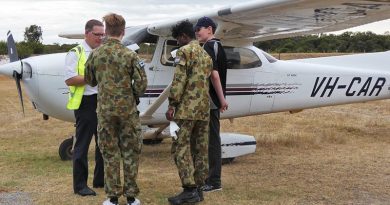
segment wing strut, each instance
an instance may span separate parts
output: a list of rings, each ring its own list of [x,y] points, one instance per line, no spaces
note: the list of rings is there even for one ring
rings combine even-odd
[[[162,104],[168,97],[170,88],[171,88],[171,82],[164,90],[156,100],[148,107],[146,111],[140,114],[141,121],[151,119],[154,113]]]

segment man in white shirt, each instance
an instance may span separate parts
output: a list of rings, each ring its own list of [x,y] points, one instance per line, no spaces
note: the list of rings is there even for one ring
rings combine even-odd
[[[84,75],[85,63],[92,50],[100,46],[105,35],[104,31],[104,27],[101,21],[95,20],[93,19],[88,21],[85,26],[85,39],[81,44],[71,49],[66,56],[65,65],[65,82],[69,87],[70,93],[67,108],[74,111],[76,122],[76,139],[73,152],[73,185],[74,193],[83,196],[95,196],[97,193],[87,186],[88,172],[88,150],[93,135],[95,135],[96,148],[95,151],[95,166],[93,182],[93,188],[104,188],[104,169],[102,156],[97,141],[97,117],[96,113],[97,99],[97,87],[92,87],[86,84],[84,80]]]

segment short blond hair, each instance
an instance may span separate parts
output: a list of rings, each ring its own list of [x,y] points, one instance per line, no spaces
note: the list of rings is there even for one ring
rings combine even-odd
[[[105,31],[107,35],[117,37],[121,35],[125,28],[125,26],[126,22],[122,16],[114,13],[109,13],[103,17],[103,22],[105,22]]]

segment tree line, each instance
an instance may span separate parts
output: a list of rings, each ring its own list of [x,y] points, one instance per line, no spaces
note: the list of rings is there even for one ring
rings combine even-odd
[[[24,37],[24,41],[16,42],[16,46],[18,54],[20,58],[25,58],[33,55],[46,54],[54,53],[67,52],[78,44],[66,44],[60,45],[56,43],[49,45],[45,45],[41,42],[42,38],[42,30],[40,26],[34,25],[30,26],[25,28]],[[7,43],[4,41],[0,41],[0,55],[5,55],[8,53],[7,48]]]
[[[254,43],[255,46],[267,52],[278,53],[320,53],[334,52],[351,53],[374,52],[385,51],[390,50],[390,36],[388,31],[386,35],[380,35],[369,32],[345,32],[339,35],[329,34],[309,35],[282,39],[278,39],[259,42]],[[25,28],[24,37],[24,41],[16,43],[18,53],[21,58],[24,58],[33,55],[67,52],[77,44],[56,44],[46,45],[42,44],[42,30],[40,26],[32,25]],[[4,41],[0,41],[0,55],[7,55],[7,43]]]
[[[371,32],[345,32],[339,35],[330,34],[312,35],[303,36],[283,39],[279,39],[259,42],[253,44],[267,52],[280,53],[319,53],[317,52],[326,53],[332,52],[353,53],[377,52],[390,50],[390,35],[381,35],[375,34]]]

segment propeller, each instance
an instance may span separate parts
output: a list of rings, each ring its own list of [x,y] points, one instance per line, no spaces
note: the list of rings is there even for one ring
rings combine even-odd
[[[20,102],[22,108],[23,116],[25,115],[24,108],[23,98],[21,86],[20,82],[23,76],[23,63],[20,59],[20,67],[18,66],[15,67],[12,73],[12,77],[14,78],[16,85]],[[11,63],[17,61],[19,61],[19,57],[17,51],[15,42],[12,35],[11,31],[8,31],[7,34],[7,41],[8,55]],[[20,68],[20,72],[17,71],[16,68]]]

